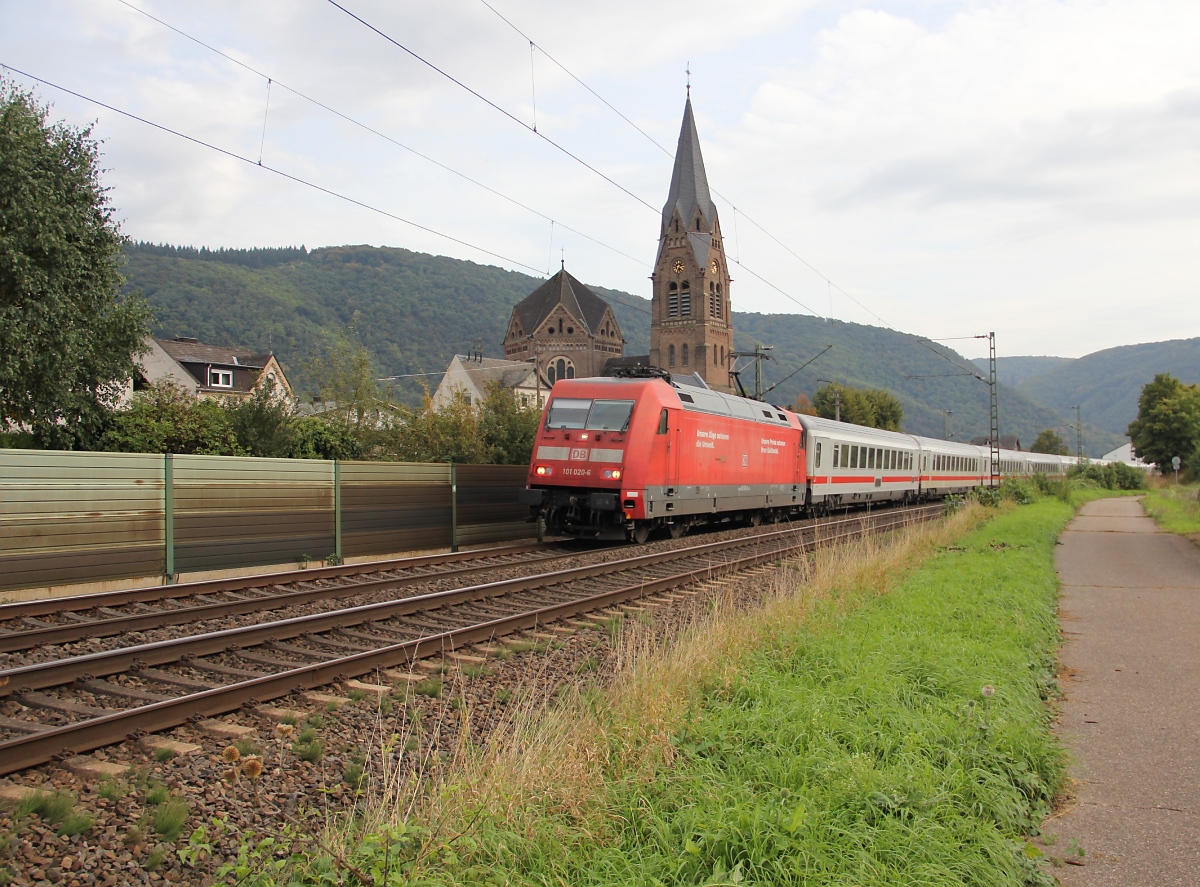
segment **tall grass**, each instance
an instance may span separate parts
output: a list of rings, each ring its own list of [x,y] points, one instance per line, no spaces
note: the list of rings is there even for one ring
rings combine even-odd
[[[360,821],[327,835],[344,872],[395,884],[1031,884],[1045,881],[1023,836],[1034,832],[1061,779],[1061,758],[1048,729],[1045,699],[1052,694],[1057,633],[1053,541],[1073,509],[1049,497],[1030,507],[1007,506],[984,528],[985,510],[971,504],[943,523],[831,550],[776,570],[773,598],[752,613],[739,612],[727,599],[665,651],[655,648],[649,632],[628,626],[619,645],[620,677],[608,691],[586,691],[544,712],[526,710],[483,750],[464,743],[455,768],[426,795],[397,779]],[[286,878],[312,884],[328,863],[298,860]]]
[[[1195,485],[1165,485],[1152,488],[1142,501],[1146,510],[1166,532],[1190,535],[1200,533],[1200,488]]]

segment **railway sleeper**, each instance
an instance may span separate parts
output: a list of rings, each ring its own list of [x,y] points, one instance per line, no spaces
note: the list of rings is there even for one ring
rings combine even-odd
[[[116,712],[112,710],[64,699],[38,692],[27,692],[18,694],[15,698],[18,702],[28,708],[44,709],[65,714],[93,718],[109,715]]]
[[[200,691],[211,689],[220,685],[210,682],[202,681],[170,673],[159,669],[149,668],[144,668],[139,670],[132,670],[130,674],[152,681],[191,690]]]
[[[151,703],[165,701],[174,697],[158,693],[124,686],[120,684],[101,679],[77,680],[74,686],[93,693]]]

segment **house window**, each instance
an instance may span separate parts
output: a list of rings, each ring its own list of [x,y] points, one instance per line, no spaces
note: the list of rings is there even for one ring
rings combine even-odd
[[[233,373],[229,370],[223,370],[209,369],[209,383],[210,387],[219,388],[233,388]]]

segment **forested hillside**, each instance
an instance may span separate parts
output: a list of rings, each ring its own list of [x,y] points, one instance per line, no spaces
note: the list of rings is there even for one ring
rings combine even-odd
[[[454,353],[468,351],[481,339],[485,355],[502,357],[501,344],[512,307],[543,282],[537,278],[491,266],[393,248],[349,246],[316,249],[204,250],[136,244],[127,248],[127,288],[140,290],[156,312],[155,333],[163,336],[190,335],[215,344],[236,344],[262,351],[272,347],[297,388],[310,394],[319,383],[305,375],[303,361],[352,326],[376,359],[380,376],[402,376],[396,391],[409,402],[419,398],[422,381],[432,389]],[[950,409],[949,430],[957,440],[987,433],[987,386],[967,374],[973,364],[941,345],[935,354],[917,338],[885,329],[795,315],[735,314],[738,348],[751,349],[756,342],[775,346],[765,370],[768,385],[785,378],[829,343],[835,346],[805,370],[780,383],[769,399],[789,405],[799,393],[812,394],[823,379],[889,390],[904,402],[906,430],[940,437],[944,410]],[[1044,427],[1065,428],[1062,418],[1006,387],[1001,394],[1001,431],[1018,435],[1027,446]],[[611,303],[627,340],[626,354],[646,354],[649,348],[649,300],[596,286],[592,288]],[[1115,436],[1096,432],[1087,435],[1088,451],[1098,454],[1120,442]]]
[[[943,429],[943,410],[952,410],[945,423],[952,438],[965,441],[988,433],[988,386],[973,375],[979,368],[949,348],[887,329],[797,315],[735,314],[736,344],[745,351],[756,341],[775,346],[766,373],[771,381],[785,378],[828,344],[835,346],[778,388],[770,397],[780,403],[790,403],[798,393],[813,393],[822,379],[863,387],[887,389],[900,399],[905,409],[904,429],[911,432],[941,438]],[[1044,428],[1058,428],[1065,436],[1068,426],[1057,412],[1034,403],[1009,386],[1001,385],[999,396],[1001,434],[1016,434],[1026,448]],[[1085,452],[1096,456],[1120,444],[1120,438],[1084,424]],[[1072,426],[1069,439],[1075,440]]]
[[[1048,356],[997,356],[997,372],[999,381],[1006,385],[1016,386],[1027,379],[1071,362],[1072,358],[1067,358]],[[986,376],[988,368],[988,359],[980,358],[973,361]]]
[[[1137,417],[1137,403],[1142,387],[1158,373],[1169,373],[1186,384],[1200,382],[1200,338],[1116,347],[1093,353],[1029,378],[1019,384],[1018,390],[1033,400],[1066,414],[1077,404],[1081,405],[1084,421],[1123,436],[1129,423]]]

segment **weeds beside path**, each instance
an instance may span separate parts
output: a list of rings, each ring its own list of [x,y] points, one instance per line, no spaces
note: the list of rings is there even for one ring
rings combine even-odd
[[[1195,542],[1200,543],[1200,488],[1195,485],[1173,485],[1153,488],[1146,493],[1143,503],[1146,510],[1165,531],[1188,536]]]
[[[916,529],[889,546],[871,541],[858,550],[832,550],[788,571],[776,599],[754,614],[720,613],[664,653],[635,654],[613,688],[569,702],[508,744],[485,751],[403,823],[381,809],[383,824],[364,840],[355,829],[343,835],[345,861],[380,884],[681,885],[685,884],[856,885],[933,884],[1022,885],[1051,883],[1027,839],[1047,811],[1062,779],[1062,755],[1048,727],[1058,635],[1053,546],[1074,508],[1048,496],[1031,505],[986,512],[972,505],[938,528]],[[324,883],[313,867],[300,863],[277,883]]]

